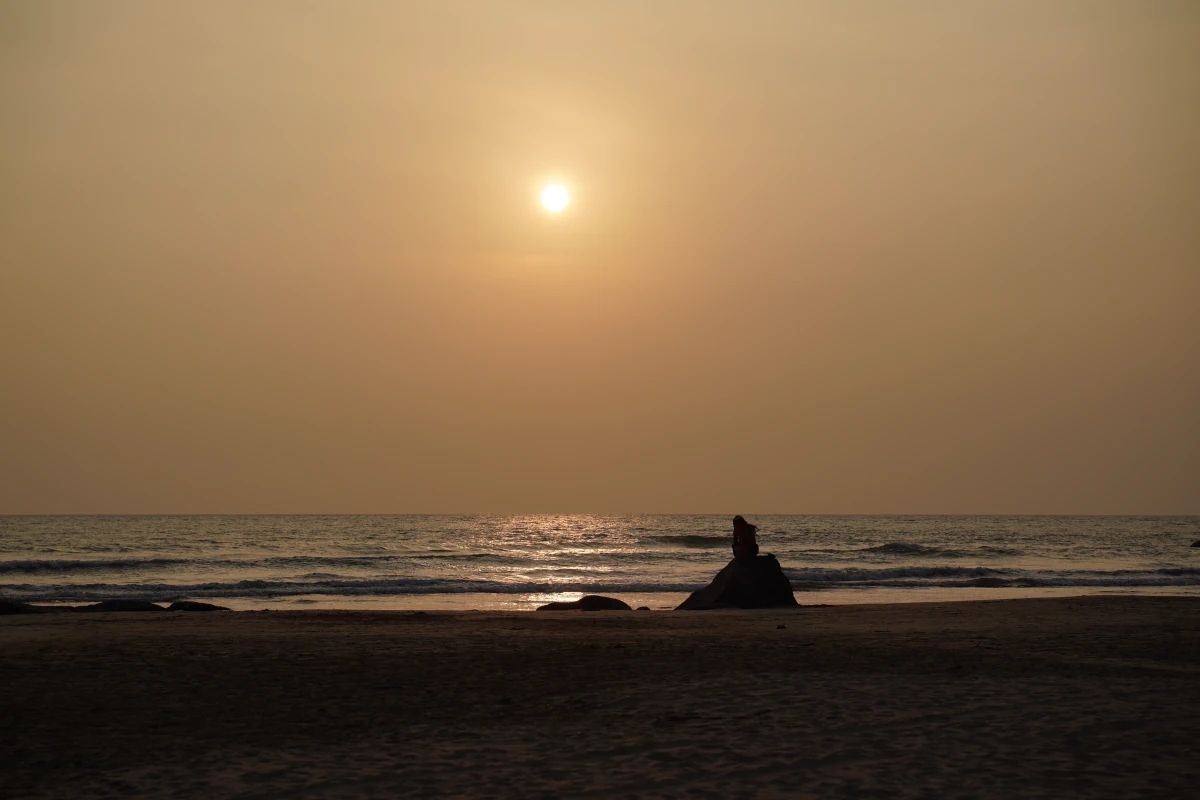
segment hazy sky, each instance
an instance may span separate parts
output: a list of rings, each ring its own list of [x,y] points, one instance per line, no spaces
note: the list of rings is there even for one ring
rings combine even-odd
[[[3,0],[0,4],[0,512],[825,512],[1200,513],[1200,4],[1181,0],[978,2],[667,2],[217,2]],[[572,204],[556,217],[537,205],[539,187],[554,179],[570,187]]]

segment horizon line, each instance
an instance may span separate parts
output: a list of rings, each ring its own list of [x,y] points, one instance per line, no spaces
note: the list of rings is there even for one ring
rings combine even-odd
[[[517,516],[599,516],[616,517],[657,516],[733,516],[726,512],[458,512],[356,512],[350,511],[328,512],[213,512],[0,512],[0,517],[186,517],[281,516],[365,516],[456,517]],[[1200,517],[1200,512],[1182,513],[1142,512],[760,512],[748,511],[742,515],[765,517],[776,516],[842,517],[1115,517]]]

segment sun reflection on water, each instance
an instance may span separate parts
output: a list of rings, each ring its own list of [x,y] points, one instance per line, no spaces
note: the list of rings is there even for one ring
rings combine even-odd
[[[554,602],[573,602],[578,600],[585,595],[581,592],[551,592],[549,593],[532,593],[521,596],[521,603],[529,603],[544,604]]]

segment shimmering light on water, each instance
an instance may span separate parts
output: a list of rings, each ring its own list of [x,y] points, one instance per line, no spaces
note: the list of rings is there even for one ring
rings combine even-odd
[[[83,601],[117,597],[218,599],[237,607],[530,608],[558,597],[594,593],[618,596],[635,606],[670,607],[709,580],[730,558],[728,516],[546,516],[356,516],[0,517],[0,596],[37,601]],[[1200,536],[1200,517],[841,517],[746,515],[758,525],[761,548],[778,556],[802,602],[868,602],[1096,592],[1200,593],[1200,549],[1188,546]]]

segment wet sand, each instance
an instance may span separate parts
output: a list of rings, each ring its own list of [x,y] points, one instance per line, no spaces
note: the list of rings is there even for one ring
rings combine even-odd
[[[1200,779],[1200,598],[1088,597],[1059,599],[816,607],[771,611],[673,612],[277,612],[61,614],[0,617],[0,797],[598,797],[1190,797]]]

